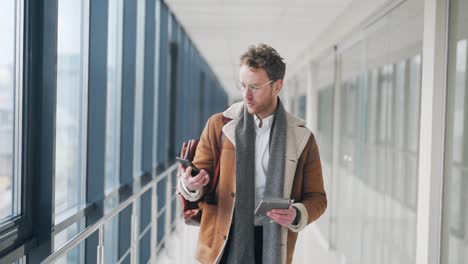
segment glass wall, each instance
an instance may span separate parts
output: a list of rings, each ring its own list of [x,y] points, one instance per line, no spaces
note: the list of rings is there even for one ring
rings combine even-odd
[[[332,211],[332,238],[332,245],[342,252],[348,263],[415,263],[418,172],[419,128],[421,83],[421,61],[423,26],[423,0],[408,0],[365,29],[362,39],[351,43],[339,53],[341,80],[339,85],[340,111],[335,115],[339,120],[338,168],[334,168],[333,193],[331,205],[337,208]],[[320,93],[321,99],[327,98],[325,90]],[[324,150],[325,143],[321,148],[326,157],[329,150]]]
[[[106,155],[105,188],[107,194],[119,185],[120,153],[120,139],[121,107],[122,72],[122,45],[123,23],[123,0],[115,0],[109,2],[108,11],[108,41],[107,46],[108,50],[107,65],[107,93],[106,104],[107,108],[106,113]]]
[[[55,234],[54,241],[54,251],[62,247],[72,238],[77,235],[82,228],[82,223],[75,223],[70,226],[56,235]],[[85,251],[84,243],[82,242],[72,250],[63,257],[54,263],[61,264],[73,264],[84,263],[84,249]]]
[[[306,103],[307,95],[306,97],[307,83],[307,77],[309,68],[305,66],[300,75],[293,80],[291,84],[287,89],[293,89],[294,96],[288,100],[290,100],[290,109],[293,114],[304,120],[308,119],[307,118]]]
[[[335,69],[334,56],[333,54],[324,58],[318,63],[317,70],[317,77],[316,81],[318,92],[317,121],[318,125],[317,126],[316,139],[319,146],[321,147],[320,152],[321,157],[323,174],[329,176],[332,164],[333,117],[335,76]]]
[[[165,250],[172,251],[173,233],[180,221],[181,213],[178,196],[175,190],[177,176],[175,170],[163,173],[168,168],[174,169],[172,159],[178,149],[174,135],[168,133],[181,124],[200,124],[191,131],[184,131],[177,139],[200,136],[196,130],[203,128],[207,116],[225,109],[228,99],[213,72],[164,1],[156,0],[123,1],[58,0],[51,5],[46,1],[32,1],[4,0],[0,12],[0,263],[21,263],[27,258],[29,262],[40,263],[52,252],[56,252],[72,239],[124,203],[142,188],[148,188],[142,196],[104,224],[104,232],[95,232],[66,254],[59,257],[58,263],[86,263],[95,261],[98,253],[102,253],[106,263],[147,263],[166,255]],[[177,97],[170,87],[182,87],[181,92],[187,92],[190,73],[203,74],[203,85],[209,98],[203,97],[205,101],[216,101],[217,104],[193,105],[194,119],[184,115],[178,119],[171,118],[180,105],[189,106],[187,96]],[[99,247],[98,233],[103,234],[104,247]],[[155,157],[147,157],[152,153],[145,148],[152,145]],[[142,175],[143,166],[149,177],[133,179]],[[193,69],[188,73],[188,55],[194,59],[189,62]],[[198,114],[200,106],[204,108],[205,117]],[[148,163],[152,158],[155,162],[153,171]],[[154,135],[144,127],[154,126]],[[154,88],[154,102],[144,95],[151,96]],[[155,81],[148,77],[156,71]],[[158,113],[152,119],[152,111]],[[134,155],[124,157],[132,151]],[[23,92],[23,78],[26,85]]]
[[[449,44],[447,105],[446,114],[445,163],[443,209],[442,243],[441,264],[459,264],[468,262],[468,191],[468,122],[467,117],[468,111],[467,96],[468,86],[467,82],[468,72],[467,68],[468,30],[466,26],[468,22],[468,1],[455,0],[450,2]]]
[[[333,204],[334,199],[333,198],[334,192],[332,183],[333,171],[332,173],[333,145],[333,133],[334,97],[335,75],[335,58],[334,54],[332,54],[320,60],[316,67],[317,72],[315,81],[318,92],[318,104],[316,109],[317,113],[317,131],[314,133],[319,147],[322,165],[322,172],[324,176],[324,183],[330,203]],[[330,240],[330,217],[335,207],[331,206],[325,211],[325,214],[317,221],[321,231],[327,240]]]
[[[122,75],[123,13],[123,0],[108,1],[108,31],[107,48],[108,52],[107,61],[107,83],[106,112],[106,127],[105,160],[105,194],[107,195],[119,187],[120,165],[121,115],[121,105]],[[104,244],[105,260],[109,263],[117,263],[118,253],[118,231],[119,217],[113,217],[111,221],[105,225],[104,232]],[[104,206],[106,214],[118,205],[118,200],[114,198],[109,200]]]
[[[340,110],[337,114],[339,119],[340,126],[339,151],[339,167],[334,169],[335,180],[332,188],[336,204],[334,207],[332,199],[330,208],[337,208],[332,212],[337,219],[336,223],[332,223],[332,235],[331,244],[344,254],[349,263],[360,263],[362,246],[361,244],[354,241],[362,241],[362,212],[358,212],[358,207],[363,202],[361,197],[362,192],[357,185],[359,182],[356,167],[358,139],[357,132],[359,111],[357,101],[357,82],[359,79],[359,73],[364,72],[364,68],[360,61],[362,54],[362,42],[348,49],[340,56],[341,64],[341,70],[343,79],[340,84]]]
[[[55,164],[55,213],[56,217],[65,212],[74,213],[84,202],[86,147],[87,85],[85,65],[87,42],[88,22],[86,0],[77,1],[71,0],[59,0],[58,5],[57,67],[57,88],[56,121]]]
[[[158,89],[160,81],[160,70],[159,66],[160,60],[160,52],[161,44],[160,46],[161,34],[161,24],[162,20],[161,15],[161,5],[160,1],[155,1],[155,50],[154,57],[155,55],[154,72],[154,84],[155,88],[154,99],[154,114],[153,125],[154,123],[153,130],[153,154],[152,152],[153,160],[153,170],[156,171],[158,167],[158,138],[159,108],[159,102],[158,100],[159,96]]]
[[[17,158],[21,135],[19,132],[20,107],[21,97],[20,69],[21,65],[20,56],[22,45],[20,38],[22,33],[19,22],[22,18],[19,13],[19,1],[8,0],[2,2],[2,7],[0,10],[0,108],[0,223],[8,217],[18,214],[20,209],[17,205],[20,203],[18,189],[20,182],[16,182],[20,177],[19,172],[14,170],[19,169],[19,164],[14,164],[19,161]]]
[[[308,119],[307,118],[307,96],[306,92],[308,83],[307,82],[307,78],[309,67],[304,67],[300,72],[297,76],[288,79],[283,85],[283,89],[284,93],[280,96],[286,109],[296,116],[304,120]]]
[[[133,176],[136,177],[141,176],[141,171],[142,137],[143,115],[143,97],[144,75],[144,54],[145,46],[144,48],[145,40],[145,0],[137,0],[137,26],[136,33],[137,31],[136,66],[135,101],[135,111],[134,134],[134,158],[133,162],[134,174]]]

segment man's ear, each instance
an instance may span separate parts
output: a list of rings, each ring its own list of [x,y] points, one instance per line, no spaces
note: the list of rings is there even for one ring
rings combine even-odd
[[[277,80],[275,88],[275,90],[278,94],[280,92],[283,86],[283,80],[279,79],[281,80]]]

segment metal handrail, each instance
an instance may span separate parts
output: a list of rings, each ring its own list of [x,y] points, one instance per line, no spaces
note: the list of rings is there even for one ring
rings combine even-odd
[[[132,195],[118,206],[102,217],[94,224],[86,228],[70,240],[62,247],[47,257],[42,263],[46,264],[53,263],[63,257],[87,238],[98,231],[99,238],[98,239],[99,243],[97,249],[97,263],[104,263],[104,225],[110,220],[130,205],[133,205],[132,216],[132,227],[134,227],[137,220],[137,216],[134,204],[137,199],[150,189],[152,189],[152,201],[155,202],[156,198],[157,183],[161,180],[168,177],[178,168],[178,164],[174,164],[158,176],[148,183],[141,189]],[[135,247],[133,239],[130,246],[132,263],[135,263]],[[152,228],[156,229],[156,222],[154,218],[151,224]],[[131,227],[131,237],[135,237],[133,233],[138,231]],[[152,203],[152,211],[157,210],[156,205]],[[151,217],[154,217],[154,212]]]

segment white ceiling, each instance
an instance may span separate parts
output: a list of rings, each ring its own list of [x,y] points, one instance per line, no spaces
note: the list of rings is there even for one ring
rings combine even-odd
[[[232,98],[238,95],[235,88],[235,83],[238,78],[239,60],[240,55],[252,44],[265,43],[275,48],[285,60],[287,64],[296,61],[298,57],[326,28],[344,9],[352,0],[211,0],[166,0],[166,2],[225,87]]]

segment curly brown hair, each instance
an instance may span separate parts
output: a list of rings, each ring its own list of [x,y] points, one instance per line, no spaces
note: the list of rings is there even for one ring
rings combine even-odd
[[[265,70],[270,80],[276,81],[277,80],[281,80],[284,78],[286,66],[282,58],[275,49],[268,45],[262,43],[257,46],[251,45],[245,53],[241,55],[240,60],[240,65],[246,65],[253,68],[260,68]]]

